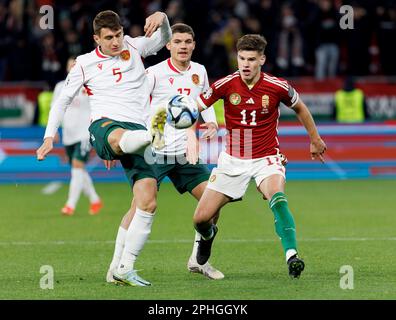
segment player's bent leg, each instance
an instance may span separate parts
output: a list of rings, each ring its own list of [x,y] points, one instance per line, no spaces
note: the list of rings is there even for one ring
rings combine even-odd
[[[219,280],[224,278],[224,274],[211,265],[208,261],[203,265],[199,265],[196,259],[197,251],[201,236],[198,232],[196,232],[194,242],[193,249],[191,255],[188,260],[187,264],[187,268],[190,272],[203,274],[207,278],[215,280]],[[204,192],[207,185],[207,180],[198,184],[192,191],[191,189],[191,194],[199,201]],[[216,224],[218,220],[219,216],[219,210],[213,219],[213,223]]]
[[[135,153],[142,154],[144,153],[144,149],[151,143],[151,137],[150,133],[146,130],[136,130],[132,131],[128,129],[122,136],[119,142],[120,149],[127,154],[131,154]]]
[[[128,211],[123,217],[120,224],[117,235],[115,245],[112,261],[111,262],[106,275],[106,282],[115,282],[113,276],[117,271],[121,258],[125,244],[125,240],[127,231],[136,211],[136,206],[134,200],[132,200],[131,207]]]
[[[151,137],[150,133],[146,130],[128,130],[120,128],[116,128],[110,133],[108,137],[108,142],[115,154],[120,155],[124,154],[143,153],[145,147],[149,145],[151,141]]]
[[[214,190],[206,188],[204,193],[199,201],[193,218],[194,226],[197,232],[200,233],[201,237],[198,245],[196,259],[199,265],[203,265],[207,262],[209,258],[211,253],[211,249],[213,241],[217,233],[218,229],[216,225],[212,223],[212,219],[217,213],[225,204],[229,202],[229,198],[223,194]]]
[[[122,128],[116,128],[108,135],[107,140],[107,141],[111,148],[113,152],[117,155],[123,155],[123,152],[119,144],[121,139],[123,135],[127,130]]]
[[[141,210],[146,211],[152,214],[154,214],[157,207],[156,199],[157,195],[157,180],[153,178],[144,178],[136,181],[133,187],[134,201],[136,208],[140,208]]]
[[[192,195],[199,201],[201,198],[205,190],[208,183],[207,182],[206,180],[195,187],[191,192]],[[216,225],[220,215],[220,210],[218,210],[214,216],[212,222]]]
[[[294,278],[298,278],[305,267],[303,260],[300,259],[297,254],[296,228],[293,216],[288,206],[287,196],[284,193],[284,177],[280,175],[271,175],[260,183],[259,188],[266,198],[270,199],[269,204],[270,208],[274,214],[275,228],[276,233],[281,240],[282,246],[284,250],[289,270],[289,275]]]
[[[84,166],[84,162],[73,158],[71,162],[72,167],[71,170],[71,178],[69,188],[68,198],[65,205],[61,210],[63,215],[70,216],[74,214],[74,211],[83,189],[84,181],[84,173],[85,175]]]
[[[132,199],[131,206],[127,213],[124,216],[121,221],[121,226],[126,229],[128,229],[133,218],[135,214],[136,210],[136,204],[134,199]]]
[[[101,211],[103,207],[103,203],[96,191],[91,177],[87,170],[84,170],[84,176],[83,191],[88,198],[89,198],[90,204],[89,211],[87,212],[91,215],[97,215]]]
[[[146,286],[151,284],[139,277],[134,269],[134,264],[139,254],[143,248],[150,234],[156,208],[156,193],[157,191],[156,180],[152,178],[144,178],[135,182],[133,189],[136,205],[136,211],[134,216],[126,233],[125,244],[120,263],[116,272],[113,277],[116,282],[120,284],[136,286]]]
[[[127,230],[128,229],[121,227],[123,226],[119,226],[116,238],[114,251],[112,260],[108,269],[106,276],[106,282],[115,282],[113,276],[117,271],[118,266],[124,249],[125,241]]]
[[[200,230],[204,233],[205,225],[211,225],[211,221],[222,207],[230,201],[230,198],[223,194],[217,191],[210,189],[206,188],[202,196],[199,201],[193,217],[194,225],[197,225]],[[202,226],[202,228],[199,227]]]

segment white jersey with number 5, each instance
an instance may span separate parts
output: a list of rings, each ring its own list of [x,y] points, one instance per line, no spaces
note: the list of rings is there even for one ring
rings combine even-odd
[[[151,115],[153,115],[158,107],[165,106],[171,97],[177,94],[185,94],[191,96],[194,100],[203,92],[207,90],[209,86],[207,72],[203,65],[191,61],[189,67],[184,71],[178,70],[172,63],[171,58],[168,59],[146,69],[149,82],[149,87],[151,91]],[[165,147],[156,153],[171,154],[181,154],[186,152],[186,129],[176,129],[167,123],[165,126]]]
[[[103,118],[109,118],[117,121],[132,122],[146,126],[149,116],[149,101],[150,91],[142,58],[154,54],[164,46],[171,36],[171,32],[168,20],[166,20],[150,38],[144,37],[132,38],[124,35],[123,44],[123,50],[119,56],[108,56],[103,54],[98,47],[89,53],[77,57],[76,62],[65,80],[65,84],[59,97],[55,102],[50,114],[45,136],[54,136],[64,114],[66,106],[70,104],[73,98],[84,86],[87,91],[91,108],[91,121]]]

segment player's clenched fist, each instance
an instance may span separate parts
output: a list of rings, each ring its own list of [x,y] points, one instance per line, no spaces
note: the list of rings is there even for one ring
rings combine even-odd
[[[323,157],[325,150],[326,152],[327,147],[325,143],[322,139],[318,138],[320,139],[313,141],[311,141],[310,150],[312,160],[319,159],[323,164],[324,162],[324,157]]]
[[[45,138],[43,143],[40,147],[36,152],[37,158],[38,161],[44,160],[46,155],[53,149],[53,138],[49,137]]]

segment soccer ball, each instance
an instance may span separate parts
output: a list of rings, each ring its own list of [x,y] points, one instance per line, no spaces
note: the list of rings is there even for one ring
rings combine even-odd
[[[177,129],[183,129],[191,127],[196,121],[198,117],[198,109],[194,100],[190,97],[183,94],[179,94],[172,97],[169,101],[167,107],[167,122],[172,126]]]

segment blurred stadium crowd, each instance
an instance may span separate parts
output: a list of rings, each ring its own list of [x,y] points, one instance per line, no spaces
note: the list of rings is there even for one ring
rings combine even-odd
[[[97,12],[110,8],[120,14],[124,25],[125,33],[134,36],[142,35],[145,17],[157,10],[166,11],[171,23],[184,22],[192,26],[196,33],[197,46],[192,59],[205,65],[211,78],[217,78],[236,70],[235,44],[237,39],[245,33],[261,33],[268,39],[266,71],[285,77],[312,76],[319,80],[342,75],[396,75],[396,46],[392,43],[396,37],[396,0],[368,0],[352,1],[330,0],[190,0],[101,0],[97,1],[79,0],[71,2],[66,0],[0,0],[0,81],[43,80],[51,86],[65,77],[65,66],[67,58],[91,51],[94,46],[92,35],[92,21]],[[341,5],[351,5],[354,10],[354,29],[342,30],[339,25],[341,16],[340,9]],[[39,21],[42,16],[38,9],[43,5],[51,5],[54,10],[54,29],[42,30]],[[168,54],[164,48],[158,55],[147,59],[146,64],[151,65],[167,57]]]

